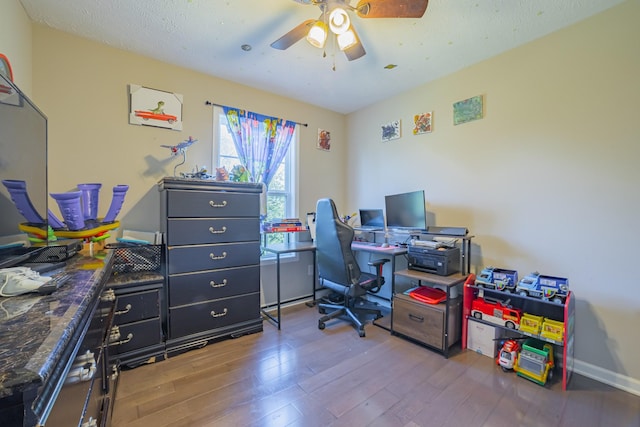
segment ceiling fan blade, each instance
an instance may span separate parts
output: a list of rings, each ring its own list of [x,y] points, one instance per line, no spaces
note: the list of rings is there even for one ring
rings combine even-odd
[[[271,44],[270,46],[276,49],[285,50],[306,36],[310,28],[316,20],[312,19],[308,19],[300,24]]]
[[[355,45],[348,48],[344,50],[344,52],[348,60],[348,61],[352,61],[364,56],[366,52],[363,46],[359,37],[356,32],[352,24],[350,28],[354,33],[357,41]]]
[[[356,8],[358,16],[365,18],[421,18],[424,14],[428,4],[428,0],[360,0]]]

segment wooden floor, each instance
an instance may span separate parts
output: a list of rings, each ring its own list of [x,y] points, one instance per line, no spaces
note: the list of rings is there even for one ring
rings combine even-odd
[[[121,372],[112,426],[305,426],[489,426],[583,426],[640,427],[640,398],[577,375],[573,376],[569,391],[563,392],[558,382],[544,388],[510,373],[503,373],[490,358],[455,347],[448,361],[439,354],[398,337],[374,325],[366,325],[366,338],[361,338],[348,323],[338,320],[328,323],[324,332],[317,329],[318,311],[303,304],[283,310],[282,331],[265,321],[264,332],[219,342],[156,363]]]

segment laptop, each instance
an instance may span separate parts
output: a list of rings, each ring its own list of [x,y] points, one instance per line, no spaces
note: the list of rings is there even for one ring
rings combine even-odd
[[[361,225],[357,228],[360,230],[369,231],[379,231],[384,230],[384,215],[382,209],[360,209],[359,213]]]

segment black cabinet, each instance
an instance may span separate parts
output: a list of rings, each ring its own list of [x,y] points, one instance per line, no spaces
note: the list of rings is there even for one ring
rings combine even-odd
[[[205,345],[209,340],[262,331],[262,319],[260,313],[260,245],[259,218],[261,185],[248,183],[236,183],[174,178],[166,178],[160,183],[161,197],[161,224],[165,242],[166,264],[167,352],[181,351],[191,347]]]

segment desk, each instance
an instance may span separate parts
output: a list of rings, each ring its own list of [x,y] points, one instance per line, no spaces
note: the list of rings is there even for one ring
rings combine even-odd
[[[314,242],[289,242],[285,243],[280,243],[262,247],[264,251],[272,253],[276,255],[276,275],[277,297],[276,303],[277,315],[276,317],[266,312],[265,308],[272,307],[270,306],[261,307],[262,314],[275,323],[280,331],[281,327],[281,283],[280,258],[282,254],[302,252],[308,251],[313,253],[313,273],[312,278],[313,300],[315,302],[316,288],[317,267],[316,258],[316,248]]]
[[[385,248],[364,244],[359,244],[359,242],[353,242],[351,246],[353,251],[359,251],[381,255],[388,255],[391,259],[391,299],[395,293],[395,281],[396,261],[396,257],[406,255],[408,251],[407,247],[398,246],[392,246]],[[373,322],[375,325],[387,330],[391,331],[391,319],[385,316],[385,317],[378,319]]]

